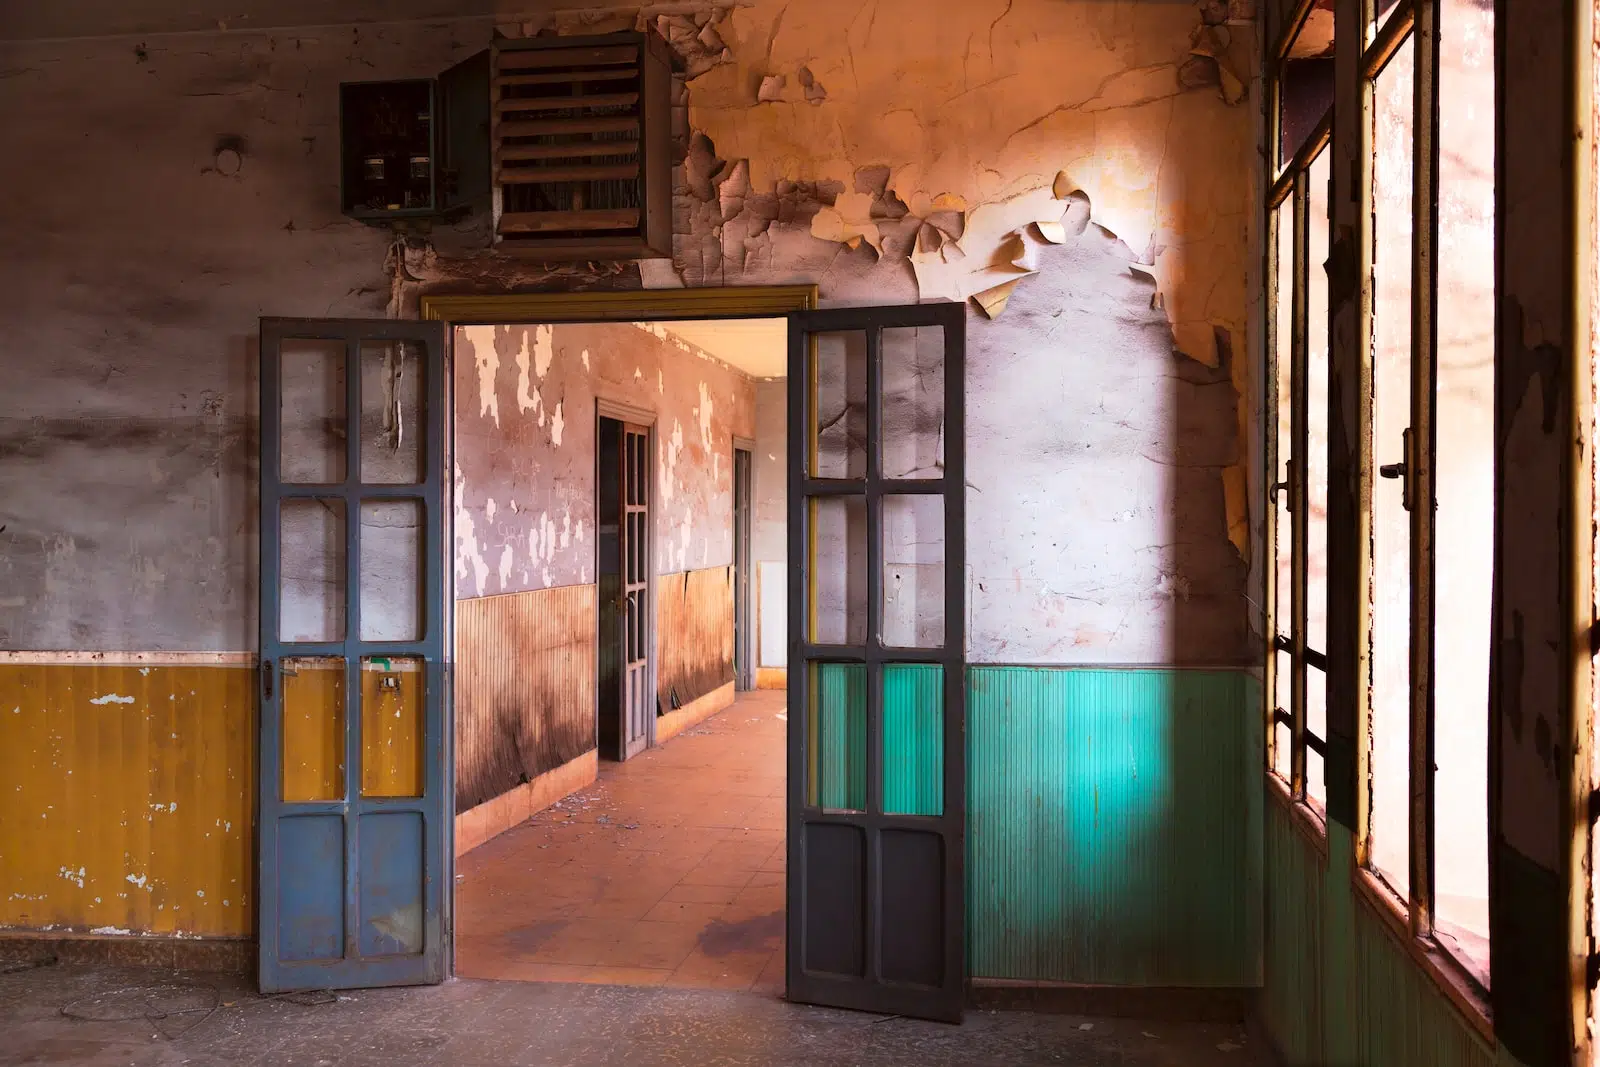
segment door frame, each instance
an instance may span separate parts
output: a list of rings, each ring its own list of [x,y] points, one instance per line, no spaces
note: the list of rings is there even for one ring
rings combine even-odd
[[[659,652],[657,626],[658,573],[655,555],[658,537],[656,526],[658,518],[652,494],[648,508],[646,565],[647,569],[646,598],[646,647],[649,659],[647,671],[647,701],[659,710]],[[595,398],[595,419],[605,418],[620,422],[625,427],[630,424],[646,428],[646,469],[653,474],[656,462],[658,413],[651,408],[632,405],[597,392]],[[656,715],[651,715],[646,733],[645,749],[656,747]],[[595,540],[595,575],[599,575],[599,536]],[[596,692],[599,692],[599,656],[596,656]],[[623,763],[629,758],[626,754],[626,740],[622,741]],[[626,698],[626,680],[622,689],[624,702]],[[598,465],[598,446],[595,458]]]
[[[554,324],[722,319],[783,318],[794,312],[816,310],[820,302],[817,284],[562,293],[462,294],[425,294],[419,298],[419,319],[444,323],[443,367],[446,426],[444,450],[449,460],[448,471],[454,472],[456,434],[454,398],[454,327],[466,325]],[[451,474],[443,516],[446,523],[446,589],[450,598],[446,612],[449,668],[444,699],[446,875],[443,908],[446,925],[446,974],[455,976],[454,906],[455,888],[455,684],[453,630],[455,606],[454,559],[455,484]],[[651,580],[651,596],[652,688],[654,692],[656,666],[654,602],[656,583]],[[656,434],[652,431],[650,463],[654,469]],[[650,744],[655,744],[655,719],[651,720]],[[655,417],[651,412],[649,425],[654,429]]]

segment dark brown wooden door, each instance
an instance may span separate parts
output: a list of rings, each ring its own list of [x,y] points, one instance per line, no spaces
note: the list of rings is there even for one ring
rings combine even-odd
[[[623,424],[621,545],[623,648],[622,666],[623,724],[623,759],[630,758],[651,744],[655,714],[650,673],[650,648],[653,636],[650,620],[649,578],[652,571],[649,502],[650,473],[648,428],[643,426]]]

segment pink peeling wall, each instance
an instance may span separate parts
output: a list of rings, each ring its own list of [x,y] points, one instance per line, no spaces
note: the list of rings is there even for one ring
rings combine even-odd
[[[729,565],[732,561],[732,438],[754,436],[755,386],[746,376],[650,324],[462,326],[455,331],[456,455],[456,596],[464,598],[595,582],[596,399],[602,398],[656,413],[656,469],[651,486],[658,574]]]

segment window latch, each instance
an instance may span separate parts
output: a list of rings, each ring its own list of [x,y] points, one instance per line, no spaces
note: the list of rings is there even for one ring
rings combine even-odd
[[[1404,458],[1401,462],[1381,465],[1379,469],[1380,476],[1387,479],[1397,479],[1402,481],[1402,506],[1408,511],[1412,509],[1413,484],[1412,480],[1413,468],[1411,464],[1412,454],[1412,430],[1406,427],[1402,436],[1402,450]]]
[[[1271,484],[1268,489],[1269,499],[1276,503],[1280,490],[1288,494],[1285,504],[1287,510],[1293,512],[1293,495],[1292,491],[1293,479],[1293,458],[1285,462],[1285,479]]]

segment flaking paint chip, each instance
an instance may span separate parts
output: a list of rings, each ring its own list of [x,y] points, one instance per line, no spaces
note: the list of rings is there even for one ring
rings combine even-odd
[[[973,297],[990,320],[996,319],[1004,312],[1015,289],[1027,275],[1019,277],[978,293]]]
[[[783,75],[769,75],[764,77],[758,90],[758,102],[782,102],[782,93],[786,80]]]

